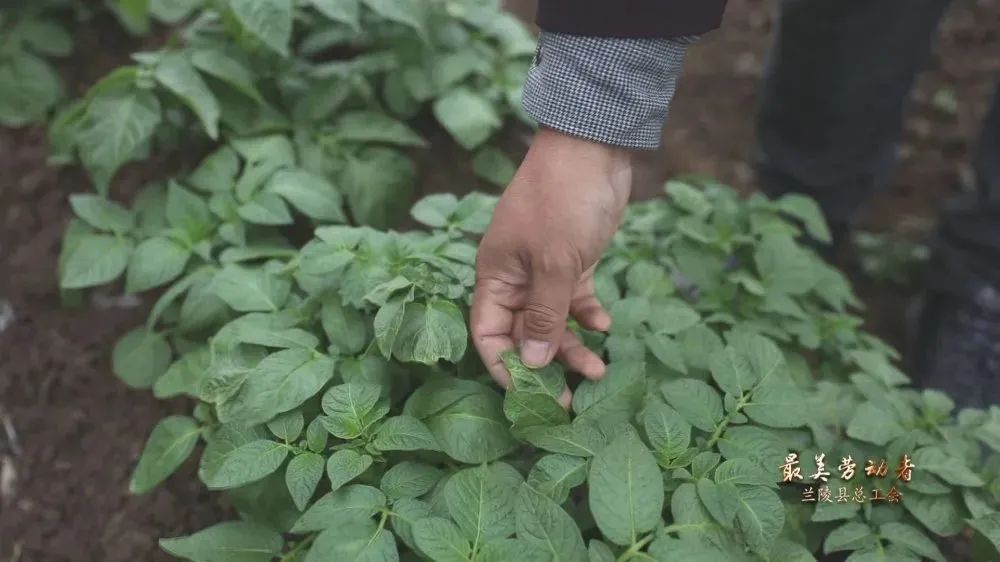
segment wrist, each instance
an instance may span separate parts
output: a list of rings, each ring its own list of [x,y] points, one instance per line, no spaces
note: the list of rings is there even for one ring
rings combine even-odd
[[[529,152],[529,158],[537,157],[541,166],[568,169],[570,176],[578,176],[582,173],[590,174],[592,180],[604,180],[586,182],[579,188],[584,188],[588,185],[612,189],[616,198],[623,204],[627,202],[630,195],[632,180],[633,160],[636,150],[602,143],[542,126],[537,133]]]

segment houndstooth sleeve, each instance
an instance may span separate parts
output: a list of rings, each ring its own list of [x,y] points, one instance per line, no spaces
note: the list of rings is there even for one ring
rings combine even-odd
[[[563,132],[610,145],[642,149],[654,149],[659,146],[662,129],[688,47],[698,37],[690,36],[662,39],[606,38],[542,32],[535,59],[526,81],[522,102],[525,110],[541,124]]]

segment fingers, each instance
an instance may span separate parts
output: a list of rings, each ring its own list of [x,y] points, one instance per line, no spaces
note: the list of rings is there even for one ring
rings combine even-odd
[[[523,313],[523,337],[520,347],[521,360],[528,366],[537,368],[547,365],[556,354],[566,329],[566,321],[579,272],[573,263],[532,263],[531,278]]]
[[[511,386],[511,379],[499,356],[500,352],[515,348],[511,335],[514,324],[514,314],[511,300],[517,288],[497,279],[481,278],[477,282],[470,314],[470,323],[473,342],[492,378],[505,389]]]
[[[557,359],[570,370],[577,372],[586,378],[593,380],[601,378],[605,371],[605,365],[599,356],[585,346],[581,340],[572,332],[567,330],[562,337],[557,355]]]
[[[605,310],[592,291],[573,300],[570,307],[570,313],[584,329],[606,332],[610,328],[611,322],[611,315]]]

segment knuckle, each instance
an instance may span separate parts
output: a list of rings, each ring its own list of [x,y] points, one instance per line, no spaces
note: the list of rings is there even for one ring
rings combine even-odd
[[[533,334],[548,335],[554,333],[559,326],[559,320],[557,311],[550,306],[540,303],[530,303],[525,306],[523,320],[525,329]]]

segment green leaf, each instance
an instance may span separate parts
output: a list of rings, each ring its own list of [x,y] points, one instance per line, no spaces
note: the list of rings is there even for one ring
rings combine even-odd
[[[589,505],[594,518],[604,537],[615,543],[623,546],[633,544],[645,533],[653,529],[659,521],[664,502],[663,480],[655,459],[633,432],[628,432],[613,441],[593,459],[588,477],[589,492]]]
[[[197,115],[209,137],[214,140],[218,138],[218,126],[220,114],[219,103],[198,72],[185,55],[179,52],[168,52],[161,57],[154,71],[154,78],[168,90],[180,98]]]
[[[288,448],[283,444],[263,439],[259,439],[230,448],[224,445],[217,448],[212,448],[213,454],[206,452],[202,459],[202,480],[209,489],[226,489],[239,487],[261,479],[276,471],[283,463],[288,453]]]
[[[737,513],[740,507],[739,492],[735,485],[728,483],[716,483],[705,478],[700,478],[696,484],[698,495],[702,503],[716,521],[725,528],[731,529]]]
[[[516,171],[516,166],[514,162],[500,150],[494,147],[489,146],[485,146],[477,152],[473,159],[472,165],[474,173],[479,177],[498,187],[505,187],[513,178]]]
[[[828,554],[832,552],[844,550],[858,550],[869,546],[876,541],[876,536],[871,528],[867,524],[858,522],[848,522],[831,531],[824,542],[824,553]]]
[[[413,534],[418,548],[435,562],[467,562],[472,552],[472,548],[457,526],[446,519],[438,517],[431,517],[419,520],[413,525]]]
[[[672,202],[682,209],[695,215],[703,215],[708,213],[712,209],[712,205],[708,200],[703,192],[687,183],[682,181],[673,180],[667,182],[664,187],[667,194]]]
[[[193,451],[201,433],[201,429],[195,420],[186,416],[169,416],[159,421],[152,431],[132,475],[129,487],[130,493],[140,495],[146,493],[168,477],[188,458]]]
[[[441,449],[433,435],[424,423],[411,416],[403,415],[388,418],[377,430],[371,444],[379,451],[415,451],[419,450],[434,451]]]
[[[786,428],[800,427],[810,422],[814,408],[814,403],[810,396],[791,386],[772,380],[771,383],[762,385],[753,393],[752,397],[743,410],[749,418],[756,422],[773,427]]]
[[[671,337],[659,334],[647,333],[644,337],[644,343],[654,357],[666,366],[686,375],[688,371],[684,357],[683,349],[677,341]]]
[[[808,234],[820,242],[830,243],[832,238],[820,207],[812,198],[799,194],[791,193],[783,196],[775,202],[778,209],[802,221]]]
[[[21,52],[12,57],[5,56],[0,62],[0,124],[10,127],[19,127],[35,122],[43,121],[48,113],[63,95],[63,88],[58,72],[43,59],[27,52]],[[5,28],[5,35],[9,32]]]
[[[503,482],[497,478],[489,467],[485,466],[465,469],[455,474],[448,480],[444,490],[444,498],[450,515],[465,535],[475,546],[487,540],[506,537],[514,533],[515,529],[514,507],[515,497]]]
[[[414,165],[407,156],[395,150],[378,146],[363,149],[357,153],[356,157],[349,158],[341,174],[339,185],[347,198],[352,215],[357,223],[382,228],[393,226],[405,215],[414,193],[417,174]]]
[[[312,5],[322,14],[333,21],[346,24],[355,29],[360,29],[360,0],[307,0]]]
[[[721,354],[714,355],[709,361],[709,366],[713,378],[724,391],[736,397],[740,397],[757,383],[757,377],[747,357],[731,346],[727,346]]]
[[[549,498],[535,491],[525,483],[519,489],[515,510],[518,539],[537,547],[549,554],[552,562],[587,562],[588,556],[580,531],[575,521],[561,508]]]
[[[569,414],[560,404],[557,400],[547,393],[535,392],[526,392],[511,390],[506,393],[503,406],[505,415],[512,423],[515,430],[542,425],[543,426],[557,426],[569,423]]]
[[[610,363],[603,378],[596,381],[583,381],[577,388],[573,395],[572,406],[578,417],[601,426],[618,422],[630,422],[645,392],[645,367],[643,363],[627,361]]]
[[[81,161],[92,177],[99,193],[106,193],[111,179],[120,167],[135,156],[138,151],[150,138],[161,120],[161,110],[159,102],[154,94],[148,91],[109,91],[94,97],[88,105],[83,127],[78,134],[77,143]]]
[[[362,143],[381,143],[402,146],[421,146],[425,144],[423,139],[416,132],[403,122],[383,113],[372,111],[353,111],[341,115],[334,124],[331,134],[341,140]]]
[[[242,387],[234,398],[221,404],[218,414],[221,421],[240,421],[250,423],[264,422],[281,413],[297,407],[320,391],[334,374],[335,361],[331,358],[307,349],[289,349],[276,352],[266,357],[251,371]]]
[[[983,536],[992,544],[994,548],[1000,551],[1000,514],[996,513],[992,513],[978,518],[965,520],[969,525]],[[923,553],[915,549],[909,544],[903,544],[922,555]],[[934,551],[940,557],[940,552],[935,549]],[[923,554],[926,556],[933,558],[930,554]],[[943,558],[934,558],[936,560],[943,560]],[[924,538],[921,534],[921,538]]]
[[[320,318],[323,329],[332,347],[344,355],[353,355],[362,352],[369,343],[370,331],[367,326],[368,321],[358,310],[344,305],[335,295],[324,298],[320,314]]]
[[[584,421],[560,426],[539,426],[531,427],[519,432],[519,436],[540,449],[552,452],[581,457],[592,457],[605,446],[605,438],[596,428]]]
[[[187,18],[193,11],[202,6],[204,0],[150,0],[150,13],[162,22],[170,24],[176,24]]]
[[[853,438],[883,446],[892,440],[904,434],[905,430],[900,424],[892,409],[870,401],[862,404],[857,408],[846,429],[847,435]]]
[[[325,462],[323,457],[310,451],[295,456],[289,463],[286,469],[285,478],[286,485],[297,509],[304,511],[322,478]]]
[[[488,139],[501,125],[501,120],[492,104],[486,99],[472,90],[464,87],[460,87],[449,92],[435,101],[433,107],[434,114],[438,120],[459,144],[469,150],[476,148]]]
[[[659,401],[654,401],[646,409],[642,417],[647,437],[655,452],[660,456],[667,459],[675,458],[685,451],[690,443],[691,427],[676,410]]]
[[[243,521],[231,521],[217,524],[185,537],[159,539],[159,546],[169,554],[195,562],[268,562],[281,553],[284,543],[280,534],[266,527]]]
[[[363,0],[366,6],[381,17],[413,28],[420,35],[426,38],[425,19],[425,13],[422,4],[417,0]]]
[[[320,454],[326,447],[329,435],[324,426],[320,417],[316,417],[306,428],[306,439],[308,448],[312,451]]]
[[[346,223],[346,217],[343,210],[343,199],[339,191],[324,177],[302,170],[278,170],[269,180],[266,189],[282,197],[299,211],[309,217],[320,221],[338,223]]]
[[[801,295],[807,293],[817,282],[814,265],[811,257],[788,236],[777,234],[765,234],[757,246],[754,255],[754,260],[766,289],[793,295]]]
[[[716,469],[714,477],[715,482],[719,484],[727,483],[739,485],[746,485],[765,486],[777,488],[777,477],[772,473],[755,464],[748,459],[736,458],[722,462]]]
[[[182,187],[175,182],[171,182],[167,191],[166,218],[169,224],[174,227],[183,230],[191,240],[199,240],[210,232],[214,224],[214,220],[204,198]]]
[[[322,399],[322,408],[328,416],[323,423],[332,434],[343,439],[353,439],[358,437],[388,412],[388,408],[379,404],[381,388],[374,384],[352,382],[332,387],[324,395]]]
[[[547,553],[536,546],[518,539],[497,539],[483,545],[476,558],[476,562],[507,562],[511,561],[524,562],[547,562],[551,559]]]
[[[723,418],[723,408],[722,401],[718,393],[708,384],[696,379],[681,378],[669,381],[662,385],[662,391],[667,403],[673,407],[681,416],[693,426],[704,431],[713,431],[716,425]]]
[[[924,447],[913,452],[913,462],[922,471],[926,471],[937,476],[946,482],[958,486],[966,486],[977,487],[985,485],[982,478],[966,466],[962,459],[949,454],[939,447]]]
[[[350,449],[345,449],[336,452],[330,456],[326,464],[326,471],[331,484],[331,491],[336,491],[365,472],[373,464],[373,459],[370,455],[362,454]]]
[[[427,493],[436,485],[443,475],[442,471],[434,467],[425,464],[412,461],[402,461],[388,469],[382,477],[380,488],[390,499],[395,500],[402,498],[417,498]]]
[[[940,536],[951,536],[960,532],[964,527],[963,519],[964,511],[960,504],[958,499],[949,494],[941,495],[926,495],[911,491],[904,494],[904,499],[901,503],[913,516],[929,530]]]
[[[412,207],[410,213],[413,218],[424,225],[436,228],[442,228],[447,226],[451,218],[458,206],[458,199],[453,193],[441,193],[437,194],[432,194],[422,198]]]
[[[301,410],[294,410],[279,415],[267,423],[268,429],[277,437],[286,442],[292,442],[296,440],[300,434],[304,426],[304,418]]]
[[[385,358],[389,360],[405,316],[406,307],[413,299],[413,290],[406,293],[399,294],[387,300],[385,304],[379,309],[374,318],[374,334],[380,350]]]
[[[551,454],[543,457],[534,465],[529,473],[527,480],[528,485],[537,491],[547,496],[558,504],[564,503],[568,498],[571,490],[585,482],[587,475],[587,462],[583,458],[560,454]]]
[[[201,72],[222,81],[249,98],[259,103],[264,103],[263,97],[254,85],[256,77],[245,58],[239,56],[239,52],[229,51],[218,48],[200,46],[190,51],[191,62]]]
[[[344,524],[328,528],[318,535],[303,562],[398,562],[399,556],[392,533],[380,527],[376,527],[372,521],[349,521]]]
[[[285,56],[289,55],[289,44],[291,39],[294,10],[293,2],[289,0],[228,0],[230,6],[236,19],[243,27],[247,31],[258,39],[265,45],[280,55]]]
[[[112,355],[112,369],[115,375],[127,385],[132,388],[149,388],[170,366],[172,353],[170,346],[162,335],[148,331],[144,328],[137,328],[124,336],[116,343]]]
[[[132,247],[129,241],[109,235],[85,234],[77,240],[63,263],[60,279],[60,287],[64,289],[77,289],[101,285],[113,281],[125,270]]]
[[[935,543],[920,530],[912,525],[895,522],[881,524],[879,531],[880,536],[891,543],[896,544],[921,556],[940,562],[944,562],[945,558]]]
[[[588,544],[588,548],[589,562],[616,562],[616,557],[610,547],[609,547],[604,543],[595,539],[591,539]]]
[[[494,461],[509,453],[517,447],[518,443],[510,433],[503,415],[500,396],[492,392],[464,397],[424,420],[445,453],[450,457],[458,461],[473,464]]]
[[[456,363],[461,359],[465,352],[467,344],[467,333],[464,316],[456,305],[448,301],[433,298],[426,305],[418,303],[410,303],[406,305],[404,315],[393,343],[392,353],[398,360],[406,362],[416,362],[432,365],[443,359]]]
[[[271,225],[285,225],[293,223],[293,218],[284,200],[279,195],[262,191],[257,193],[248,201],[239,206],[237,210],[239,217],[252,224]]]
[[[785,521],[785,510],[781,500],[775,492],[764,487],[747,487],[739,489],[739,507],[737,511],[737,521],[744,534],[747,543],[751,550],[757,553],[765,553],[769,551],[775,539],[781,531]]]
[[[142,292],[162,285],[174,280],[182,274],[191,255],[190,251],[170,239],[162,237],[153,237],[142,241],[136,246],[129,259],[126,277],[126,291],[130,293]]]
[[[258,311],[271,312],[280,310],[288,297],[291,287],[290,282],[263,269],[251,269],[232,264],[228,264],[213,277],[209,290],[223,300],[233,309],[240,312],[249,312]]]
[[[358,521],[366,521],[386,504],[385,495],[377,489],[369,486],[361,485],[349,485],[326,494],[314,503],[295,523],[291,529],[292,533],[306,533],[328,529]]]
[[[128,233],[135,225],[134,217],[131,212],[115,202],[98,195],[86,194],[72,194],[70,198],[70,203],[76,215],[97,230],[108,231],[121,235]]]
[[[566,387],[566,381],[561,369],[558,365],[551,363],[545,367],[536,369],[528,367],[522,362],[517,351],[511,349],[500,352],[500,357],[511,378],[514,388],[519,391],[534,392],[545,394],[554,399],[560,398]]]

